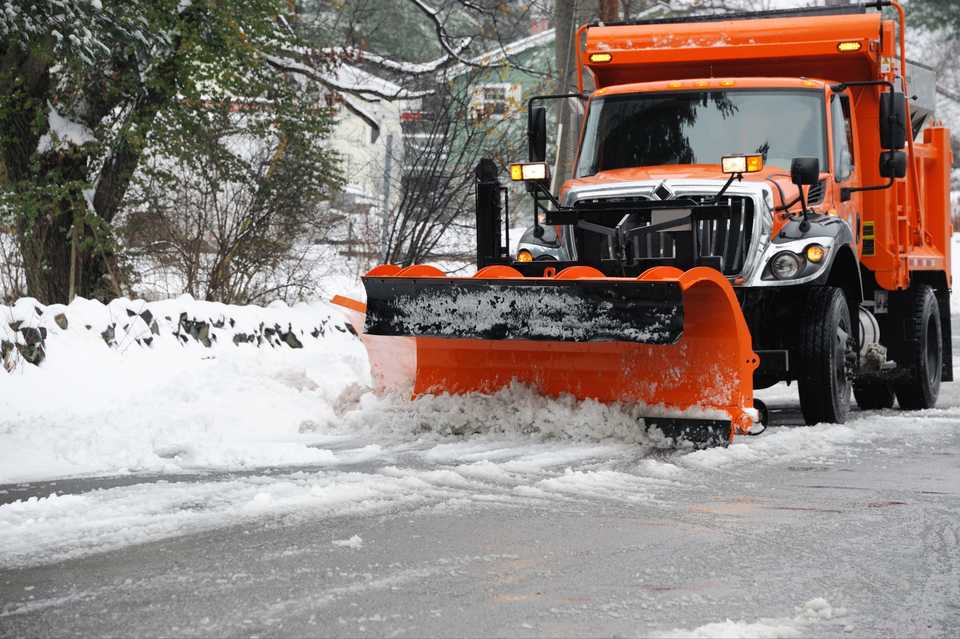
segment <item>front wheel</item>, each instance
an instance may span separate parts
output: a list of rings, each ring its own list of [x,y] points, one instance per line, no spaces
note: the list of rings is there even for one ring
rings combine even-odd
[[[938,301],[931,287],[922,285],[908,291],[902,298],[896,314],[902,328],[903,339],[897,363],[907,371],[907,376],[893,386],[901,409],[924,409],[934,407],[938,397],[942,374],[942,355],[941,328]]]
[[[848,305],[841,289],[833,287],[816,287],[809,290],[801,320],[799,356],[801,367],[798,383],[801,408],[806,423],[810,425],[823,422],[843,423],[849,413],[851,386],[848,365],[848,357],[855,341]]]

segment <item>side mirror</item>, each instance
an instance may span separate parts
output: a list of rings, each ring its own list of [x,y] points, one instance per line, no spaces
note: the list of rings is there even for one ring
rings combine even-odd
[[[886,149],[900,150],[904,148],[907,133],[906,100],[904,94],[897,92],[885,92],[880,94],[879,113],[879,126],[881,142],[881,148]]]
[[[546,159],[546,140],[547,136],[546,125],[546,108],[542,105],[536,105],[530,107],[528,115],[528,156],[529,162],[544,162]]]
[[[820,170],[818,158],[806,157],[793,158],[791,165],[791,180],[796,186],[811,185],[815,185],[819,182]]]
[[[880,154],[879,172],[882,177],[891,178],[902,178],[906,175],[907,167],[907,160],[905,151],[893,150],[891,151],[885,151]]]

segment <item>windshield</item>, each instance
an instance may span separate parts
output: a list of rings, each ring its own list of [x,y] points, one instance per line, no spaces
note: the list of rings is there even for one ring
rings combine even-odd
[[[600,171],[632,167],[672,164],[719,164],[722,156],[746,153],[762,153],[766,163],[788,170],[794,157],[816,157],[825,167],[825,120],[822,93],[811,91],[772,90],[765,91],[739,90],[617,95],[594,99],[591,105],[576,177],[590,176]]]

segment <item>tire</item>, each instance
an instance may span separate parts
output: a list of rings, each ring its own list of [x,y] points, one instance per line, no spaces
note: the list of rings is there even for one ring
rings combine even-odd
[[[888,383],[872,381],[856,383],[853,388],[854,396],[859,407],[864,410],[872,410],[889,409],[893,407],[895,398],[894,391]]]
[[[931,408],[936,404],[942,377],[942,348],[939,306],[933,289],[925,284],[909,290],[903,297],[897,311],[897,318],[902,328],[902,342],[898,351],[898,365],[906,371],[906,377],[893,384],[900,408],[910,410]]]
[[[855,341],[855,335],[851,328],[849,308],[840,288],[823,286],[810,289],[801,318],[799,359],[802,364],[798,381],[801,410],[807,424],[811,425],[823,422],[844,423],[850,408],[850,395],[851,387],[848,355]]]

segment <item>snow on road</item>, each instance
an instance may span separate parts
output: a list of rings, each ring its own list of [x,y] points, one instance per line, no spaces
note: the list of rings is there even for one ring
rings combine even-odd
[[[861,414],[845,425],[825,424],[810,428],[773,428],[760,437],[738,439],[731,447],[690,452],[660,448],[637,429],[629,412],[598,404],[543,399],[525,388],[513,388],[491,397],[427,398],[413,402],[367,396],[339,421],[340,436],[328,432],[329,441],[310,449],[308,470],[177,479],[176,475],[76,494],[49,494],[0,504],[0,567],[54,562],[131,545],[250,521],[335,517],[391,512],[494,507],[525,508],[572,500],[664,503],[739,470],[802,463],[828,465],[859,457],[866,449],[885,451],[894,456],[902,447],[939,447],[956,443],[960,421],[960,393],[952,383],[945,386],[940,408],[914,413],[894,411]],[[472,434],[468,437],[451,436],[450,431]]]

